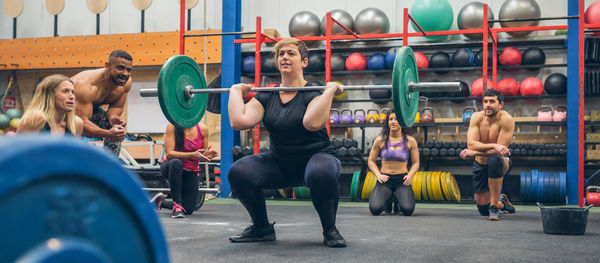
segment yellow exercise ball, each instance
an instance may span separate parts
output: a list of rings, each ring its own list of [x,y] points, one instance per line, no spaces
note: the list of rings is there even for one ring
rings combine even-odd
[[[347,91],[344,91],[342,94],[334,96],[333,99],[336,100],[346,100],[347,98]],[[338,81],[331,81],[337,83],[343,86],[343,83]]]
[[[15,118],[11,120],[9,124],[10,129],[16,130],[18,128],[20,120],[20,118]]]

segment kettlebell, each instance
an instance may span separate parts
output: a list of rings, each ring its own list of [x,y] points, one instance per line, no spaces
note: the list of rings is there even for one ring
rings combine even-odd
[[[546,105],[541,105],[543,106],[539,106],[538,111],[538,116],[537,120],[540,122],[548,122],[552,121],[552,109],[550,106]]]
[[[363,109],[358,109],[354,110],[354,123],[358,124],[365,123],[366,119],[365,112]]]
[[[433,123],[434,121],[434,110],[430,107],[425,107],[422,112],[421,121],[423,123]]]
[[[587,205],[589,205],[600,206],[600,187],[598,186],[588,186],[586,189],[585,202],[586,200]]]
[[[566,107],[562,105],[559,105],[555,107],[552,119],[553,121],[558,122],[566,121],[567,115],[567,109]]]
[[[389,115],[390,109],[388,108],[382,108],[380,112],[379,118],[379,122],[383,124],[385,122],[385,118],[386,120],[388,113]]]
[[[341,111],[340,115],[341,115],[340,119],[342,124],[348,124],[352,123],[352,111],[349,109],[345,109]]]
[[[331,109],[330,112],[330,122],[331,124],[340,123],[340,115],[338,110],[336,109]]]
[[[375,123],[379,121],[379,114],[378,110],[374,109],[369,109],[368,111],[367,109],[367,114],[366,118],[368,123]]]
[[[465,106],[463,110],[463,122],[470,122],[470,120],[472,116],[475,111],[475,108],[472,106]]]

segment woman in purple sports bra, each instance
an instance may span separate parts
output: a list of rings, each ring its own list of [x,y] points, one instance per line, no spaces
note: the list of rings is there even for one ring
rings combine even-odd
[[[158,209],[163,208],[172,209],[172,218],[182,218],[193,213],[197,198],[199,181],[199,161],[207,162],[218,156],[217,152],[213,150],[208,145],[208,127],[204,124],[200,123],[195,126],[190,128],[178,128],[168,123],[164,139],[165,157],[161,164],[160,168],[163,176],[168,180],[173,200],[171,204],[164,202],[164,197],[162,193],[155,195],[151,201]]]
[[[385,210],[387,206],[394,202],[394,213],[401,213],[408,216],[413,213],[415,206],[415,198],[412,190],[411,183],[412,178],[419,168],[419,154],[416,140],[411,136],[407,135],[406,131],[400,126],[396,119],[396,114],[392,110],[387,116],[380,136],[375,139],[373,146],[369,155],[368,166],[369,168],[377,178],[377,183],[370,195],[369,204],[370,212],[374,215],[378,215]],[[379,156],[381,157],[381,169],[377,166],[376,161]],[[409,159],[411,162],[410,171],[408,168],[408,163]]]

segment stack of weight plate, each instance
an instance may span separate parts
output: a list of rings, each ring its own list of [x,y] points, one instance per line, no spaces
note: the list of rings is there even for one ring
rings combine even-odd
[[[521,201],[530,202],[562,203],[566,202],[566,172],[541,172],[537,170],[533,170],[530,172],[521,172],[520,181]]]
[[[413,176],[411,184],[416,200],[460,201],[461,197],[457,182],[451,173],[438,171],[427,171],[423,172],[419,171]],[[377,183],[377,179],[372,172],[368,172],[361,183],[361,176],[360,171],[356,171],[352,178],[350,195],[352,200],[356,200],[360,199],[364,200],[368,200],[371,192]]]
[[[412,179],[412,186],[416,201],[417,200],[425,200],[448,201],[460,201],[461,199],[460,189],[458,187],[456,180],[452,174],[448,172],[438,171],[418,171]]]
[[[297,199],[310,199],[311,197],[309,188],[305,186],[300,186],[302,187],[294,187],[293,190],[294,197]]]

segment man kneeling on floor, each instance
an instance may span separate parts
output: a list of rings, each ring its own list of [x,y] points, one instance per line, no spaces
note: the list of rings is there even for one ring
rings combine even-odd
[[[460,155],[463,159],[470,157],[474,157],[473,170],[473,179],[475,196],[478,210],[482,216],[488,216],[488,220],[500,220],[500,210],[510,213],[515,213],[516,211],[505,194],[500,194],[502,186],[503,177],[509,173],[512,167],[512,162],[509,157],[510,153],[508,146],[511,142],[513,135],[515,124],[513,117],[507,112],[502,109],[504,105],[504,98],[502,93],[494,89],[487,89],[483,95],[483,110],[479,112],[474,113],[471,118],[467,135],[468,148],[463,150]]]

